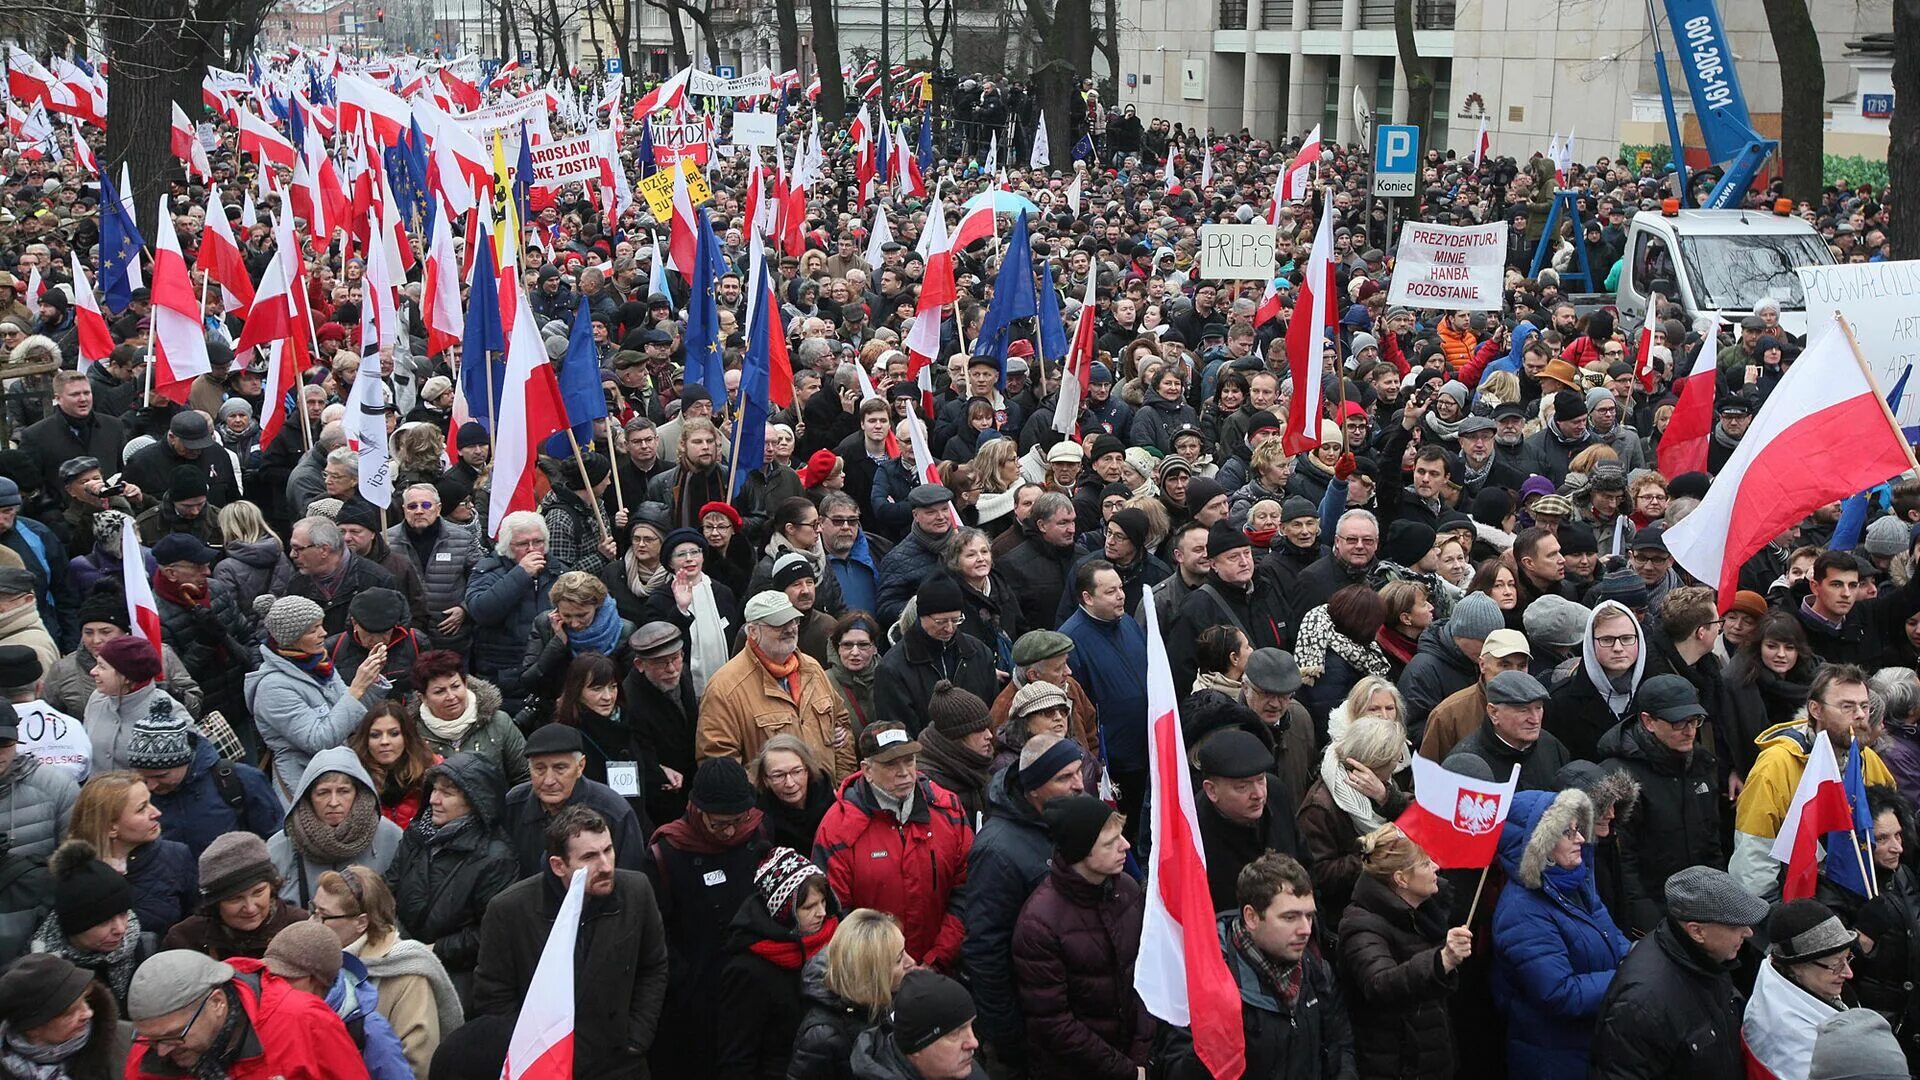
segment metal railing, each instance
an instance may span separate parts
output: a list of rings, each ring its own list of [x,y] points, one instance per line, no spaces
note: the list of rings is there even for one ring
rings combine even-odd
[[[1249,0],[1220,0],[1218,28],[1224,30],[1243,30],[1247,28]]]

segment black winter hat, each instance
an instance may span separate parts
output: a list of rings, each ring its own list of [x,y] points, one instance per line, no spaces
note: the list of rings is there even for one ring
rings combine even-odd
[[[1422,560],[1433,549],[1437,533],[1431,526],[1413,520],[1397,519],[1388,526],[1381,550],[1381,558],[1406,567],[1412,567]]]
[[[132,909],[133,889],[126,877],[99,859],[95,848],[83,840],[68,840],[55,850],[48,862],[48,870],[54,880],[54,910],[62,932],[70,938]]]
[[[1215,558],[1234,549],[1252,547],[1251,542],[1244,532],[1229,525],[1224,521],[1214,523],[1209,531],[1207,549],[1209,558]]]
[[[1053,844],[1063,863],[1070,865],[1083,861],[1092,850],[1107,822],[1116,812],[1098,797],[1082,794],[1053,799],[1047,802],[1042,812]]]
[[[689,796],[689,802],[694,807],[708,813],[723,816],[743,814],[753,809],[756,803],[756,795],[745,769],[738,761],[729,756],[704,759],[698,766]]]

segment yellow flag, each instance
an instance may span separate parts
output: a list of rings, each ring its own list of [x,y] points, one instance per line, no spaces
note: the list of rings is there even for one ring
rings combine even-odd
[[[494,131],[492,140],[495,216],[496,226],[494,232],[497,265],[503,268],[518,265],[520,227],[513,192],[512,170],[507,166],[500,132]]]

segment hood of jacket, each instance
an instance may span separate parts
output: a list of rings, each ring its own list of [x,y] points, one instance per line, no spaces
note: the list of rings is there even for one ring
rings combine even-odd
[[[1813,743],[1814,733],[1803,712],[1792,720],[1773,725],[1763,730],[1754,740],[1755,746],[1762,752],[1773,746],[1785,746],[1795,759],[1804,762],[1810,753]]]
[[[484,729],[502,709],[503,696],[496,684],[470,674],[465,677],[465,684],[475,699],[475,730]],[[423,696],[418,690],[408,695],[406,705],[417,715],[426,708]]]
[[[831,990],[826,984],[826,957],[823,949],[803,965],[801,974],[803,998],[823,1008],[836,1013],[859,1014],[862,1010]]]
[[[489,758],[470,752],[461,752],[452,755],[428,770],[423,781],[423,790],[429,792],[435,776],[444,775],[460,789],[479,821],[490,829],[503,820],[505,813],[505,783],[499,768]],[[424,811],[426,798],[423,794],[421,807]]]
[[[1625,761],[1642,763],[1658,775],[1676,777],[1686,774],[1691,758],[1670,749],[1653,737],[1645,728],[1637,714],[1628,717],[1602,734],[1596,746],[1598,756],[1603,760],[1616,758]]]
[[[1633,692],[1637,690],[1643,676],[1649,645],[1647,633],[1631,610],[1617,601],[1605,600],[1590,610],[1582,642],[1582,670],[1603,701],[1607,702],[1616,717],[1623,717]],[[1633,623],[1639,646],[1630,680],[1630,687],[1624,696],[1616,689],[1600,664],[1594,642],[1594,628],[1599,617],[1623,615]]]
[[[1585,793],[1576,788],[1558,792],[1522,791],[1514,796],[1511,812],[1503,826],[1498,845],[1498,856],[1507,875],[1525,888],[1537,890],[1542,886],[1543,872],[1559,839],[1569,826],[1579,826],[1583,835],[1590,836],[1594,816],[1591,802]]]
[[[326,773],[340,773],[347,776],[372,796],[377,796],[377,789],[357,755],[352,749],[342,746],[322,750],[311,758],[301,775],[285,813],[285,819],[289,821],[297,807],[307,800],[311,787]]]
[[[378,1010],[378,992],[363,961],[353,954],[342,951],[340,969],[325,999],[327,1003],[345,1023],[371,1015]]]
[[[1044,833],[1047,828],[1043,818],[1024,795],[1014,790],[1017,780],[1018,766],[1016,762],[994,774],[987,788],[987,799],[990,817],[1004,817],[1009,824],[1017,823],[1026,828],[1037,829]]]

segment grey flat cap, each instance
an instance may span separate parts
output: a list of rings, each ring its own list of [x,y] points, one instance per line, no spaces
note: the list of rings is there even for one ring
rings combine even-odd
[[[1547,689],[1533,676],[1523,671],[1503,671],[1488,680],[1485,691],[1486,700],[1491,704],[1517,705],[1543,701],[1549,696]]]
[[[1664,886],[1669,916],[1680,922],[1700,922],[1734,926],[1755,926],[1764,921],[1769,911],[1769,904],[1742,889],[1728,873],[1706,866],[1691,866],[1671,875]]]
[[[1282,694],[1293,694],[1299,690],[1303,680],[1295,657],[1287,651],[1273,647],[1266,647],[1254,651],[1246,664],[1245,679],[1253,687],[1267,693]]]
[[[132,978],[128,992],[127,1018],[136,1022],[166,1015],[195,1004],[209,991],[235,977],[235,968],[193,950],[175,949],[157,953],[142,963]]]

